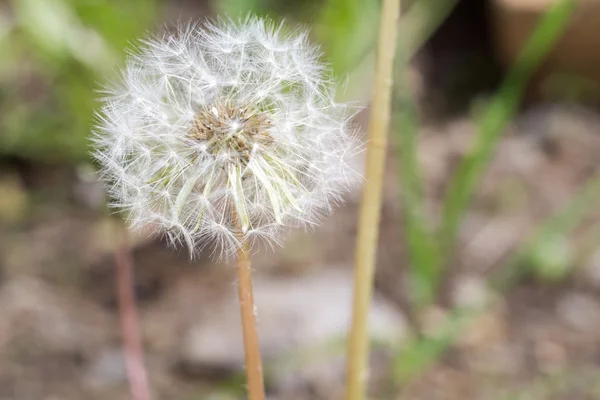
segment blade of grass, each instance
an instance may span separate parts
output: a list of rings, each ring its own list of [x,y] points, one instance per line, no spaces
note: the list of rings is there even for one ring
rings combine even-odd
[[[451,250],[456,241],[461,221],[473,192],[502,132],[516,111],[526,88],[527,83],[566,27],[575,7],[576,0],[563,0],[554,4],[544,15],[524,47],[497,94],[488,107],[479,123],[478,132],[472,151],[463,161],[451,180],[444,204],[440,233],[441,255],[443,259],[448,260],[451,255]]]
[[[418,307],[426,306],[434,301],[441,278],[440,270],[442,266],[438,247],[429,225],[422,187],[422,182],[417,158],[418,126],[417,108],[413,100],[410,88],[409,64],[410,58],[435,31],[457,4],[456,0],[441,2],[434,0],[420,0],[414,4],[402,20],[397,53],[395,104],[396,104],[395,123],[399,146],[398,156],[400,171],[400,186],[403,202],[405,218],[404,222],[410,263],[410,296],[412,303]]]
[[[418,307],[433,303],[438,283],[440,266],[438,249],[435,242],[427,220],[420,170],[417,158],[417,139],[418,120],[416,106],[412,98],[408,73],[408,60],[404,51],[398,51],[397,57],[395,102],[396,106],[395,117],[396,136],[399,142],[398,155],[399,165],[400,187],[403,204],[405,231],[410,263],[410,297],[414,305]]]
[[[600,200],[600,177],[594,177],[563,207],[543,223],[536,231],[530,240],[523,244],[499,269],[498,274],[492,277],[491,282],[492,287],[500,292],[507,290],[524,271],[518,268],[532,245],[548,234],[566,235],[576,228],[586,216]],[[415,378],[425,370],[435,363],[454,342],[468,323],[479,316],[489,308],[484,307],[480,309],[455,309],[435,334],[417,339],[413,344],[403,349],[394,357],[393,376],[396,384],[403,385]]]
[[[447,318],[434,334],[418,338],[412,343],[410,343],[396,354],[394,358],[392,371],[394,384],[401,387],[416,378],[425,370],[434,364],[455,341],[465,327],[475,316],[480,315],[481,310],[477,309],[455,309]]]
[[[558,212],[544,222],[536,231],[530,240],[508,259],[491,279],[492,286],[498,290],[505,290],[522,275],[527,272],[527,269],[521,268],[523,261],[534,246],[542,240],[550,235],[567,235],[577,227],[589,212],[591,212],[600,200],[600,177],[595,177],[590,179],[578,193]]]

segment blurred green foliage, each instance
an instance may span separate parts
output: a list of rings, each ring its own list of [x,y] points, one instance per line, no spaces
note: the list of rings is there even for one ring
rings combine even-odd
[[[435,301],[441,282],[445,275],[444,271],[451,262],[458,235],[467,207],[499,139],[517,111],[527,84],[534,73],[566,27],[574,9],[575,2],[571,0],[563,0],[550,8],[535,30],[497,93],[478,119],[478,130],[474,145],[451,178],[446,193],[439,227],[431,227],[423,207],[425,203],[420,187],[419,167],[416,159],[417,127],[416,112],[408,93],[404,69],[408,64],[408,58],[401,47],[398,74],[400,85],[396,93],[399,104],[396,111],[398,123],[397,135],[400,145],[400,179],[406,218],[406,235],[410,258],[411,280],[411,297],[417,307],[423,307]]]
[[[0,154],[44,161],[63,161],[84,159],[88,152],[88,138],[93,116],[102,82],[111,76],[113,70],[123,56],[123,48],[146,29],[156,17],[156,6],[153,0],[13,0],[9,11],[0,8],[0,52],[3,56],[0,65]]]
[[[452,177],[445,200],[440,235],[440,249],[442,259],[449,259],[452,254],[452,249],[455,244],[460,225],[473,193],[502,133],[517,111],[528,83],[558,39],[565,30],[575,8],[575,0],[563,0],[550,7],[536,28],[509,72],[501,87],[481,116],[478,122],[478,133],[472,150],[461,163],[456,174]]]
[[[94,120],[93,115],[103,85],[114,73],[125,53],[123,49],[147,29],[152,29],[158,12],[155,0],[13,0],[8,10],[0,9],[0,51],[3,55],[0,65],[0,155],[43,161],[67,162],[85,159],[88,152],[89,132]],[[215,11],[235,17],[246,13],[269,14],[275,17],[293,15],[296,20],[312,26],[316,37],[332,60],[332,66],[343,76],[371,46],[376,34],[378,1],[374,0],[335,0],[322,4],[316,0],[283,2],[275,0],[223,0],[213,2]]]
[[[396,111],[397,133],[400,144],[400,179],[406,218],[406,238],[410,256],[411,290],[413,305],[421,309],[434,302],[445,274],[444,267],[448,267],[469,202],[503,132],[517,111],[528,82],[569,23],[576,4],[574,0],[563,0],[551,6],[540,21],[497,93],[483,110],[478,121],[478,130],[474,146],[449,182],[439,227],[431,227],[422,208],[424,202],[416,157],[417,123],[415,108],[405,90],[406,85],[403,70],[407,64],[407,57],[401,57],[398,76],[400,77],[396,96],[398,103]],[[564,207],[541,225],[529,241],[523,244],[519,250],[513,253],[492,278],[491,283],[498,291],[504,291],[521,276],[527,272],[542,280],[553,282],[564,278],[569,271],[572,259],[566,239],[590,212],[597,203],[600,191],[598,178],[592,178]],[[414,378],[436,361],[453,343],[468,322],[485,311],[485,307],[480,310],[455,309],[436,333],[422,336],[413,343],[397,352],[394,363],[393,380],[399,386]]]

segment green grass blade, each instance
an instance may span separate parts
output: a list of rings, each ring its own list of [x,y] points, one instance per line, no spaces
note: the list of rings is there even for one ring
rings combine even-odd
[[[566,27],[574,8],[576,2],[572,0],[562,0],[551,7],[542,18],[506,78],[498,93],[484,113],[478,127],[478,134],[472,151],[460,165],[450,184],[445,201],[440,232],[440,238],[442,257],[448,259],[457,236],[460,224],[473,192],[502,132],[516,111],[523,95],[527,83]]]
[[[434,236],[431,232],[427,218],[420,170],[417,158],[417,151],[418,127],[417,112],[408,83],[407,69],[408,61],[402,54],[398,54],[397,81],[395,100],[396,107],[395,116],[396,137],[399,143],[398,154],[401,197],[403,202],[405,231],[410,263],[410,296],[415,305],[419,307],[433,302],[438,284],[440,264]]]
[[[418,49],[443,21],[456,4],[456,0],[441,2],[434,0],[422,0],[412,5],[407,16],[402,19],[397,56],[395,102],[395,119],[396,135],[399,146],[398,152],[400,184],[404,210],[405,231],[410,261],[410,297],[417,308],[433,303],[439,285],[441,265],[437,243],[429,225],[422,186],[422,180],[417,157],[418,135],[418,114],[417,107],[413,100],[408,72],[410,56]]]
[[[455,309],[435,334],[417,340],[411,345],[402,350],[395,356],[393,368],[395,383],[401,385],[415,378],[427,368],[434,364],[455,341],[468,323],[484,312],[487,308],[481,309]],[[518,268],[521,262],[531,247],[539,238],[549,234],[561,234],[565,235],[575,229],[600,200],[600,177],[594,177],[560,210],[541,225],[532,239],[522,246],[521,250],[516,252],[510,259],[505,262],[497,275],[492,277],[491,284],[497,291],[505,291],[524,270]]]
[[[522,267],[523,261],[529,253],[541,240],[556,235],[567,235],[578,226],[588,213],[590,213],[600,201],[600,177],[594,177],[560,210],[542,224],[536,231],[532,238],[508,259],[491,279],[492,285],[496,290],[504,290],[510,286],[519,277],[528,271]]]
[[[428,368],[432,366],[455,341],[462,331],[463,332],[467,324],[482,312],[478,309],[457,309],[452,312],[434,334],[417,339],[401,350],[395,356],[393,362],[393,380],[395,385],[401,387],[416,378]]]

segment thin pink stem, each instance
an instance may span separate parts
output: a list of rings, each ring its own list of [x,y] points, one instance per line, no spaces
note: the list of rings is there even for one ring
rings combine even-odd
[[[142,345],[140,336],[139,319],[134,290],[133,266],[132,259],[131,250],[126,240],[124,239],[115,255],[116,281],[119,310],[126,367],[128,376],[129,387],[132,400],[151,400],[150,394],[145,366],[144,366]]]

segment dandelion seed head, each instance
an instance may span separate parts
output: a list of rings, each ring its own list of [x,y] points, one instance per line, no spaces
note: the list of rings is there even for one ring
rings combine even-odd
[[[280,244],[282,227],[291,226],[313,227],[340,202],[344,193],[358,181],[358,174],[349,165],[349,160],[363,148],[350,121],[357,109],[334,100],[336,87],[318,49],[310,44],[305,31],[292,30],[264,19],[249,17],[238,21],[220,21],[181,27],[174,33],[143,40],[139,50],[131,53],[118,81],[106,89],[94,134],[95,156],[102,166],[101,176],[108,185],[114,206],[126,212],[132,228],[153,227],[174,242],[187,245],[192,253],[205,248],[217,256],[230,256],[244,243]]]

